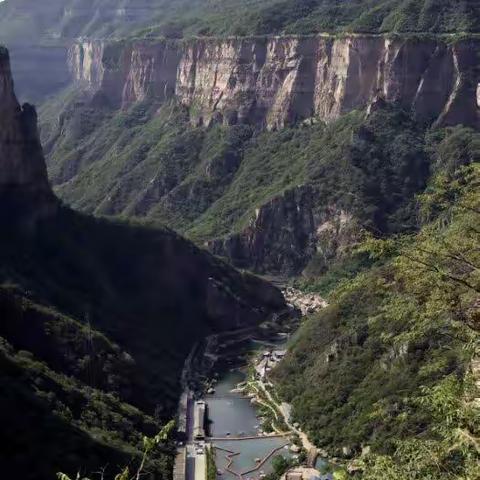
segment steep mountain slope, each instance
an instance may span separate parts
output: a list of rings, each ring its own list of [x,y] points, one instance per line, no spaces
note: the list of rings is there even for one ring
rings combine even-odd
[[[97,214],[148,217],[171,227],[241,266],[262,272],[299,273],[317,251],[328,261],[353,240],[360,224],[381,235],[412,228],[413,222],[401,213],[426,183],[430,159],[425,139],[426,130],[461,124],[478,128],[480,115],[477,92],[480,79],[477,39],[457,40],[394,38],[347,35],[339,38],[322,35],[306,37],[247,38],[102,42],[80,42],[71,47],[69,57],[76,84],[41,109],[41,126],[50,174],[60,196],[73,207]]]
[[[349,465],[364,479],[471,479],[478,478],[480,462],[478,443],[480,428],[478,361],[480,341],[479,305],[480,283],[480,237],[478,229],[480,210],[480,135],[473,132],[470,145],[458,143],[459,130],[436,136],[436,176],[421,199],[424,224],[419,234],[380,240],[368,239],[359,246],[350,262],[364,265],[350,278],[352,274],[337,275],[335,288],[326,288],[325,277],[320,277],[309,287],[329,294],[330,305],[318,314],[310,317],[301,328],[285,360],[273,373],[283,398],[293,403],[293,421],[298,421],[317,445],[348,459],[362,457]]]
[[[443,33],[478,32],[480,28],[480,12],[478,4],[475,0],[305,0],[246,0],[242,2],[229,0],[220,2],[199,2],[198,7],[163,19],[145,32],[168,35],[186,35],[190,34],[209,35],[252,35],[292,33],[299,34],[308,34],[322,32],[355,32],[366,33],[402,32]]]
[[[343,31],[364,33],[405,32],[459,33],[460,32],[480,32],[478,3],[474,0],[314,0],[244,0],[240,1],[230,0],[217,1],[197,0],[190,1],[178,0],[52,0],[47,3],[41,3],[30,0],[5,0],[0,7],[2,33],[1,40],[8,41],[36,42],[40,39],[75,38],[79,36],[103,37],[124,35],[146,25],[148,29],[144,33],[152,33],[170,36],[183,36],[191,34],[210,35],[254,35],[288,33],[310,33]]]
[[[108,464],[113,468],[138,454],[143,434],[154,434],[159,422],[172,417],[179,392],[179,378],[184,360],[193,344],[210,332],[256,324],[284,307],[283,297],[275,288],[255,277],[240,273],[168,230],[98,220],[76,213],[61,205],[51,192],[36,127],[35,109],[29,105],[19,106],[14,94],[7,50],[0,50],[0,199],[0,219],[4,233],[0,238],[1,378],[2,385],[9,386],[8,395],[2,395],[2,444],[10,446],[0,453],[2,472],[25,478],[52,478],[60,467],[73,474],[79,468],[89,472]],[[151,467],[156,479],[168,476],[171,457],[160,452]],[[41,446],[31,445],[36,438]]]
[[[141,374],[132,356],[97,331],[43,305],[35,303],[23,289],[1,286],[0,309],[2,320],[0,326],[0,354],[2,395],[0,401],[0,418],[2,425],[0,464],[6,476],[20,475],[24,478],[39,479],[52,479],[58,471],[66,471],[74,475],[79,469],[86,474],[107,466],[106,473],[115,465],[135,464],[141,452],[143,436],[157,434],[160,419],[122,400],[135,386],[135,376]],[[170,443],[161,451],[155,453],[149,466],[157,477],[169,478],[172,466],[173,449]]]
[[[406,115],[386,107],[365,118],[363,113],[353,113],[327,127],[320,124],[288,129],[278,132],[256,134],[247,126],[215,127],[211,129],[189,127],[184,113],[173,106],[164,106],[152,121],[136,123],[145,113],[139,106],[114,118],[80,142],[73,136],[65,135],[55,149],[50,165],[52,178],[57,180],[56,172],[68,178],[56,188],[60,195],[76,207],[98,214],[144,216],[162,222],[200,242],[226,235],[226,239],[212,241],[209,245],[215,253],[227,256],[240,266],[266,271],[297,272],[305,266],[316,250],[323,252],[326,260],[354,238],[359,224],[377,231],[392,232],[413,227],[407,212],[414,194],[422,189],[428,175],[429,161],[421,128]],[[65,163],[53,162],[64,157]],[[77,167],[78,174],[70,176]]]

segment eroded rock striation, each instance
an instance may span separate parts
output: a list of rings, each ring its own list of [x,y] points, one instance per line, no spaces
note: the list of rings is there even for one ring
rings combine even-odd
[[[216,239],[207,243],[207,247],[215,254],[229,258],[235,265],[260,271],[279,272],[295,272],[299,266],[304,266],[315,250],[315,241],[314,237],[315,227],[311,189],[307,187],[301,187],[289,190],[271,200],[256,210],[255,215],[244,230],[221,239]]]
[[[319,206],[315,198],[316,191],[307,185],[288,190],[269,201],[256,210],[255,215],[246,227],[239,232],[207,242],[206,247],[215,254],[227,258],[236,266],[262,272],[298,274],[316,253],[325,266],[333,258],[341,256],[344,249],[352,244],[359,230],[354,218],[346,212],[334,206]]]
[[[52,213],[57,203],[49,185],[45,163],[37,129],[37,115],[34,107],[28,104],[20,106],[15,95],[12,78],[8,51],[0,46],[0,193],[0,197],[3,207],[6,203],[11,208],[2,208],[2,216],[25,220],[26,216],[30,220]]]
[[[480,82],[480,61],[477,55],[480,41],[471,39],[448,43],[440,39],[390,38],[379,36],[348,35],[343,37],[318,35],[306,37],[293,36],[246,38],[140,41],[109,43],[91,41],[75,44],[69,51],[69,64],[74,78],[94,94],[102,97],[116,107],[124,107],[147,98],[161,102],[174,97],[189,108],[193,123],[208,125],[217,122],[228,124],[247,123],[270,129],[276,129],[300,120],[317,117],[325,121],[336,119],[343,113],[367,106],[379,96],[412,111],[419,120],[444,126],[458,124],[479,127],[478,86]]]

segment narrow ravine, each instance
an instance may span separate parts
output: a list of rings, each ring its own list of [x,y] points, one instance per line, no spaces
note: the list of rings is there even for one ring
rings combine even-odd
[[[182,480],[181,469],[185,470],[184,479],[189,480],[212,480],[208,473],[206,448],[212,445],[215,459],[216,480],[260,480],[275,472],[275,457],[282,456],[291,467],[309,466],[308,470],[323,480],[331,479],[332,475],[321,458],[315,463],[319,453],[306,434],[290,421],[288,405],[277,402],[269,389],[271,384],[256,373],[259,365],[267,354],[279,362],[285,353],[289,338],[298,326],[299,311],[303,316],[308,308],[322,308],[327,304],[321,299],[302,296],[300,292],[289,290],[286,296],[291,303],[298,303],[291,311],[287,321],[277,323],[278,319],[257,329],[243,330],[225,336],[211,336],[206,339],[203,346],[197,345],[187,359],[182,381],[185,390],[180,408],[185,414],[184,425],[186,444],[179,449],[174,480]],[[196,410],[205,402],[205,437],[199,437],[195,434]],[[323,473],[314,470],[315,465],[321,465]]]

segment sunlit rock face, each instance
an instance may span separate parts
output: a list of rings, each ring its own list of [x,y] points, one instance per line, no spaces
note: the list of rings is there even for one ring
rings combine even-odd
[[[14,92],[8,51],[0,46],[0,172],[0,199],[3,204],[7,203],[12,207],[2,209],[5,214],[13,219],[27,216],[32,219],[51,213],[55,208],[56,202],[49,185],[46,168],[37,130],[37,116],[34,107],[28,104],[20,106]]]
[[[308,37],[284,36],[280,37],[254,38],[141,41],[114,43],[91,41],[75,44],[69,51],[69,64],[74,79],[115,106],[124,107],[147,98],[159,101],[174,97],[190,109],[192,123],[208,125],[216,122],[227,124],[246,123],[269,129],[277,129],[313,116],[329,122],[351,110],[365,107],[380,96],[386,101],[396,103],[413,112],[418,119],[443,126],[461,123],[475,127],[479,126],[478,86],[480,79],[478,59],[476,55],[480,42],[471,40],[448,44],[440,40],[397,39],[371,36],[347,36],[340,38],[319,35]]]

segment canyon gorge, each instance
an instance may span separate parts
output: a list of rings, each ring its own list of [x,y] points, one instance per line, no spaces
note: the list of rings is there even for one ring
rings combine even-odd
[[[479,112],[478,87],[480,77],[477,39],[453,40],[387,35],[326,35],[107,41],[76,42],[68,50],[68,67],[71,72],[74,92],[55,115],[41,113],[42,131],[51,178],[61,196],[75,207],[100,214],[145,217],[158,220],[205,245],[214,253],[229,258],[235,265],[263,272],[300,272],[317,253],[327,261],[353,243],[366,220],[355,214],[347,197],[354,197],[359,192],[344,192],[343,199],[335,198],[334,192],[318,194],[318,182],[312,179],[320,161],[311,169],[307,165],[328,149],[316,150],[290,163],[298,166],[268,193],[257,194],[234,214],[220,213],[222,199],[234,189],[239,175],[248,176],[245,157],[251,156],[258,135],[281,135],[282,130],[304,137],[305,144],[315,142],[314,135],[326,135],[350,117],[351,140],[345,131],[345,147],[353,152],[360,142],[371,142],[360,124],[382,116],[381,111],[400,110],[419,126],[409,129],[444,128],[462,125],[478,129]],[[162,154],[153,147],[173,124],[183,125],[171,141],[182,143],[179,134],[191,135],[192,147],[167,170],[160,159]],[[218,141],[220,135],[236,138],[234,148],[207,161],[201,145]],[[114,131],[119,121],[132,125],[129,139],[112,134],[102,139],[97,128]],[[414,176],[407,177],[409,196],[427,179],[420,163]],[[94,192],[88,189],[89,178],[102,172],[102,179]],[[224,227],[207,226],[213,216],[224,219]],[[95,145],[96,157],[88,154],[89,145]],[[339,155],[333,142],[329,147],[333,156]],[[148,139],[132,141],[150,131]],[[136,153],[123,156],[122,152],[134,148]],[[373,219],[377,230],[386,228]],[[139,122],[152,128],[139,130]],[[55,152],[63,152],[61,158],[55,159]],[[328,175],[336,175],[333,164]]]
[[[0,454],[0,463],[5,474],[16,472],[24,478],[46,478],[65,468],[73,471],[82,463],[93,469],[103,461],[125,462],[140,455],[132,443],[155,431],[162,415],[169,419],[175,407],[184,360],[193,345],[208,333],[253,326],[287,308],[279,290],[257,277],[238,271],[167,229],[150,229],[137,225],[95,219],[73,211],[61,204],[51,189],[37,127],[36,109],[30,104],[19,104],[14,91],[8,51],[3,46],[0,50],[0,200],[0,221],[5,234],[1,236],[0,303],[0,352],[2,396],[0,401],[4,439],[10,446]],[[168,449],[157,453],[150,464],[156,472],[168,472],[171,455]],[[29,454],[33,434],[42,436],[33,454]],[[115,446],[108,446],[97,434],[114,439]],[[82,450],[86,457],[80,460]]]
[[[479,478],[479,414],[480,250],[479,246],[480,138],[480,3],[473,0],[75,0],[5,0],[0,2],[0,83],[0,376],[1,476],[23,480],[140,478],[145,474],[155,480],[275,480],[461,480]],[[247,466],[232,441],[251,435]],[[249,408],[237,416],[238,403]]]

